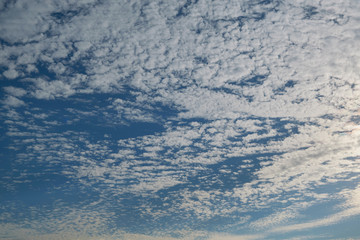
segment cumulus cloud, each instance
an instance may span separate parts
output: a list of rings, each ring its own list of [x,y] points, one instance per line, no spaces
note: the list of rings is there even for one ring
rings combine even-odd
[[[57,97],[67,97],[73,95],[77,91],[73,89],[71,85],[58,80],[51,81],[49,82],[43,79],[37,79],[32,81],[34,81],[36,88],[36,89],[32,94],[35,98],[48,100],[50,99],[54,99]]]
[[[21,100],[16,97],[12,96],[8,96],[1,102],[6,106],[13,107],[17,107],[24,106],[25,104],[25,102]]]
[[[26,90],[23,90],[25,89],[10,86],[9,87],[5,87],[4,90],[9,94],[16,97],[21,97],[25,95],[26,94]]]
[[[19,74],[18,73],[15,69],[9,69],[5,71],[4,70],[3,74],[6,78],[11,79],[17,78]]]

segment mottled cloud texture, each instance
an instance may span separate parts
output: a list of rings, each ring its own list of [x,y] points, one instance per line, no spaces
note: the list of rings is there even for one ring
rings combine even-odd
[[[0,239],[190,239],[335,239],[331,232],[324,234],[311,230],[335,226],[350,219],[359,220],[360,124],[360,2],[351,0],[288,0],[250,1],[246,0],[128,1],[50,1],[25,0],[0,2],[1,134],[2,160],[1,175]],[[319,209],[319,213],[309,214],[313,209]]]

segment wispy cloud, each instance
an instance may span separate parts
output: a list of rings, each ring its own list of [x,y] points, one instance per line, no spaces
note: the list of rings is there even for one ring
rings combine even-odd
[[[360,208],[358,207],[356,208],[350,208],[334,214],[322,219],[316,220],[309,222],[302,223],[290,225],[286,226],[278,227],[272,230],[272,232],[280,232],[299,231],[314,228],[326,226],[335,224],[343,220],[352,216],[355,216],[360,214]]]

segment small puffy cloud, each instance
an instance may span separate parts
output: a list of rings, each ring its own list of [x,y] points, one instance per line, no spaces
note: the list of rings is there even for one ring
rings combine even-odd
[[[54,99],[57,97],[67,97],[72,95],[76,93],[76,91],[72,85],[59,80],[49,81],[47,81],[43,79],[37,79],[33,80],[30,80],[34,82],[36,87],[32,94],[35,98],[42,99]]]
[[[19,74],[15,69],[11,68],[12,69],[9,69],[4,72],[3,73],[4,76],[9,79],[14,79],[18,77],[19,75]]]
[[[13,96],[8,96],[4,99],[6,100],[3,100],[3,104],[6,106],[13,107],[19,107],[25,105],[25,102]]]
[[[11,86],[7,87],[4,87],[5,92],[6,92],[11,95],[16,97],[20,97],[24,96],[27,92],[24,89]]]
[[[156,121],[156,117],[151,110],[155,110],[148,104],[143,104],[130,101],[126,101],[119,99],[115,99],[117,100],[114,100],[111,107],[115,110],[117,111],[119,119],[123,121],[128,120],[126,121],[145,122],[154,122]]]

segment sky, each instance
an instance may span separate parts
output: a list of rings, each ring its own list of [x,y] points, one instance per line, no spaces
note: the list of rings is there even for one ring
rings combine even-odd
[[[289,239],[296,240],[317,239],[360,239],[360,0],[148,0],[0,0],[0,240],[216,240]]]

